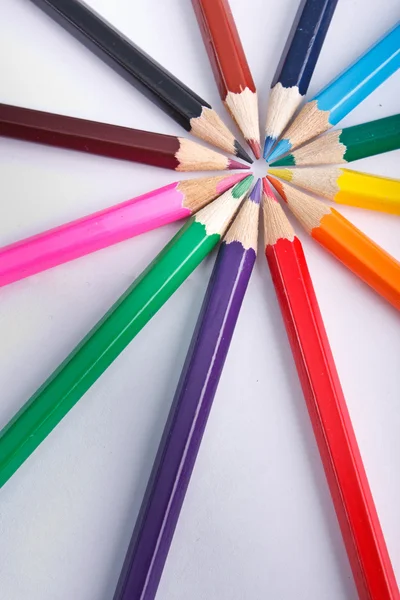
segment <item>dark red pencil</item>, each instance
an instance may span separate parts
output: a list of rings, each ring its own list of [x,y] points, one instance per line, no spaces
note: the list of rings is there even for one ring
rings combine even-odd
[[[245,169],[249,167],[185,138],[144,131],[56,114],[7,105],[0,103],[0,135],[8,137],[106,156],[181,171],[201,171]]]
[[[256,158],[260,158],[261,154],[258,109],[256,88],[245,55],[228,0],[192,0],[193,5],[205,45],[222,100],[249,144]]]
[[[350,563],[360,600],[399,600],[399,592],[383,534],[348,411],[302,247],[283,211],[273,195],[268,183],[264,178],[263,204],[266,247],[265,251],[305,399]]]

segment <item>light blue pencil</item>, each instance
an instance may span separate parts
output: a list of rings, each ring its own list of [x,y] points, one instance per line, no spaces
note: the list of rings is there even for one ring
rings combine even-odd
[[[279,157],[333,127],[387,79],[400,68],[400,21],[380,39],[367,51],[309,101],[304,106],[294,121],[284,133],[282,138],[267,159],[270,163]]]

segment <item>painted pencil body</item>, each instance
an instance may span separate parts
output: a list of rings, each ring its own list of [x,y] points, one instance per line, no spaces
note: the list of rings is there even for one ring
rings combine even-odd
[[[82,119],[8,105],[0,104],[0,135],[17,139],[94,154],[181,171],[190,171],[240,169],[249,167],[187,139]]]
[[[272,82],[267,114],[265,133],[264,158],[267,160],[273,146],[284,130],[300,105],[305,96],[336,7],[338,0],[301,0],[300,4],[278,66]]]
[[[270,168],[268,173],[292,183],[297,186],[305,189],[337,203],[400,215],[400,180],[382,177],[333,166],[326,167],[305,167],[301,169],[278,169]]]
[[[192,0],[193,5],[205,45],[222,100],[252,149],[257,160],[261,156],[257,93],[230,7],[228,0]]]
[[[293,166],[327,164],[341,164],[394,150],[400,148],[400,114],[342,129],[331,131],[319,137],[300,148],[271,164],[271,166]]]
[[[126,557],[115,595],[113,600],[154,600],[198,452],[244,296],[256,257],[260,185],[246,201],[221,245],[181,375],[161,442]]]
[[[306,403],[335,509],[360,600],[398,600],[399,592],[391,563],[345,400],[302,247],[282,209],[267,189],[264,201],[266,240],[266,255]]]
[[[190,219],[80,343],[6,426],[0,433],[0,487],[7,481],[94,383],[215,246],[227,228],[249,187],[253,178],[249,176]]]
[[[369,238],[361,231],[334,209],[289,185],[281,182],[272,177],[267,176],[284,199],[293,213],[298,219],[308,233],[356,275],[400,311],[400,263]]]
[[[174,221],[189,217],[221,194],[246,177],[243,173],[232,176],[195,179],[173,183],[122,203],[20,241],[0,249],[0,287],[96,251]]]
[[[188,131],[214,145],[251,163],[249,157],[209,104],[201,98],[83,3],[78,0],[30,0],[116,71],[120,75]]]
[[[270,162],[274,161],[279,157],[329,129],[335,125],[360,103],[380,85],[400,68],[400,22],[363,55],[338,76],[304,106],[293,122],[283,134],[283,138],[279,142],[269,157]]]

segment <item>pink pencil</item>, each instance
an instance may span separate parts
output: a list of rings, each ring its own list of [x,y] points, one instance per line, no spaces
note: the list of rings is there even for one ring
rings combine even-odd
[[[17,242],[0,249],[0,287],[34,274],[64,263],[174,221],[188,217],[246,177],[248,173],[217,177],[192,179],[174,183],[58,227]]]

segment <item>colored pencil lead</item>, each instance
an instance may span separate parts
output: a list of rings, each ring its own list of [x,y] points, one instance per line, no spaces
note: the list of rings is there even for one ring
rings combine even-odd
[[[328,132],[282,158],[272,163],[271,166],[295,166],[325,164],[336,164],[345,163],[394,150],[400,148],[400,114],[349,127]]]
[[[9,479],[119,355],[215,246],[226,231],[243,198],[251,185],[253,177],[249,176],[202,209],[186,223],[151,263],[47,380],[4,428],[0,433],[0,488]]]
[[[342,73],[340,74],[304,106],[285,132],[282,137],[268,158],[270,164],[284,154],[333,127],[389,77],[400,68],[400,23],[398,23]]]
[[[258,160],[261,155],[257,93],[229,4],[228,0],[192,0],[193,5],[205,46],[219,91],[221,98],[252,150]]]
[[[271,85],[271,90],[268,105],[265,133],[265,140],[263,156],[267,160],[272,149],[300,105],[307,91],[338,0],[301,0],[300,4],[278,66]]]
[[[288,169],[270,168],[267,173],[272,175],[334,202],[367,209],[374,210],[400,215],[400,180],[387,178],[334,166],[325,167],[304,167],[300,169]]]
[[[139,599],[154,600],[197,456],[243,300],[256,258],[260,189],[259,181],[243,205],[221,244],[188,352],[142,504],[129,546],[113,600],[124,600]]]
[[[188,131],[213,145],[250,163],[252,160],[210,105],[118,31],[87,6],[78,0],[30,0],[36,5],[110,66],[119,74]]]
[[[265,252],[306,403],[333,502],[360,600],[398,600],[399,592],[390,559],[347,407],[301,243],[295,234],[281,207],[274,197],[264,178],[263,206],[265,234]]]
[[[356,275],[400,311],[400,263],[369,238],[336,210],[293,187],[285,182],[278,181],[274,177],[268,176],[268,180],[272,183],[306,231],[327,250]]]

